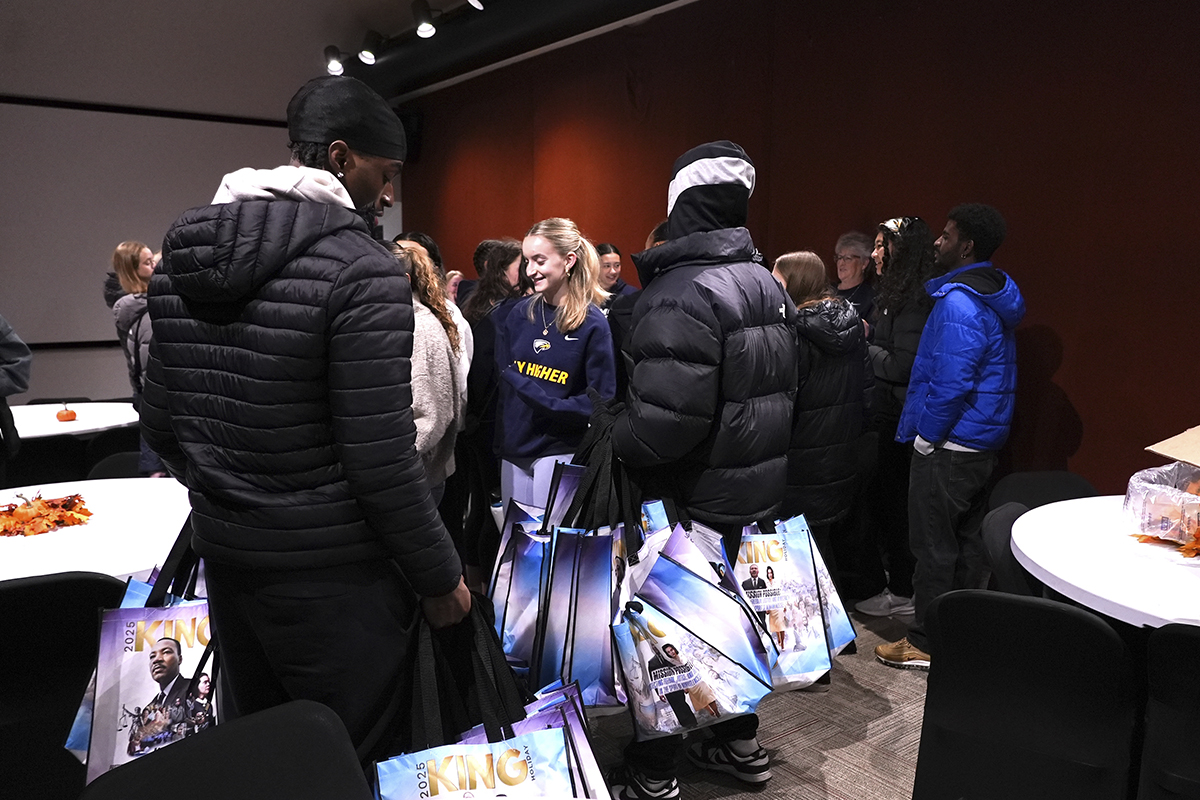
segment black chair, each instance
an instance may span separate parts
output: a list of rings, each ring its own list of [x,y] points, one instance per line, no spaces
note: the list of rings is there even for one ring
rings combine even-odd
[[[91,402],[90,398],[84,397],[42,397],[30,399],[25,403],[28,405],[54,404],[65,404],[86,403]]]
[[[325,706],[312,701],[300,700],[224,723],[160,749],[101,775],[86,788],[79,800],[125,800],[165,786],[172,800],[259,800],[276,797],[294,800],[369,799],[373,797],[346,729],[339,718]]]
[[[83,787],[85,770],[78,760],[63,748],[97,660],[101,609],[118,607],[126,584],[108,575],[78,572],[0,581],[0,782],[4,797],[76,798]]]
[[[1029,509],[1019,503],[1009,502],[991,511],[984,518],[982,524],[982,536],[995,586],[1000,591],[1018,595],[1038,597],[1043,596],[1043,584],[1027,572],[1014,556],[1011,547],[1012,524]]]
[[[1135,726],[1136,688],[1129,653],[1119,636],[1100,618],[1084,610],[1044,599],[977,590],[956,590],[933,600],[927,618],[931,660],[913,800],[958,800],[962,798],[1053,798],[1057,800],[1126,800],[1130,787],[1131,752]]]
[[[88,480],[115,478],[132,478],[143,477],[139,467],[140,452],[118,452],[104,458],[91,468],[87,476]]]
[[[135,426],[111,429],[99,432],[87,442],[85,452],[85,462],[89,470],[105,458],[116,453],[135,452],[140,451],[140,426]]]
[[[1168,624],[1151,633],[1148,644],[1148,672],[1149,694],[1138,800],[1200,800],[1200,763],[1195,744],[1200,735],[1200,695],[1193,682],[1193,674],[1200,663],[1200,627],[1180,624]]]
[[[1068,471],[1031,471],[1011,473],[1000,479],[990,494],[988,508],[994,510],[1008,502],[1018,502],[1030,509],[1058,501],[1099,495],[1098,491],[1082,476]]]

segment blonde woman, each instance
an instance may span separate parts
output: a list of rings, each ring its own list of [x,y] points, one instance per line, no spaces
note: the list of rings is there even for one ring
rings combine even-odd
[[[499,326],[496,351],[501,378],[497,419],[496,446],[501,462],[501,495],[506,505],[509,498],[544,507],[555,460],[568,460],[581,441],[593,407],[586,390],[594,387],[602,397],[611,398],[615,392],[615,365],[610,328],[598,305],[609,295],[599,287],[599,260],[594,248],[570,219],[552,218],[533,225],[522,242],[522,252],[535,293],[520,300]]]
[[[393,243],[388,245],[411,281],[414,316],[414,335],[411,367],[414,421],[417,433],[416,448],[423,462],[431,494],[436,502],[440,503],[447,478],[455,471],[454,451],[457,434],[465,417],[465,395],[460,384],[464,378],[456,366],[463,345],[437,270],[424,248]]]
[[[118,337],[126,359],[134,406],[140,409],[145,367],[149,358],[149,351],[152,334],[151,320],[147,310],[147,292],[149,280],[157,263],[150,248],[140,241],[126,241],[118,245],[112,256],[113,269],[125,294],[117,299],[112,308]],[[161,461],[142,440],[139,461],[139,471],[146,475],[162,476],[166,473]]]
[[[446,273],[446,294],[451,302],[458,305],[457,290],[464,277],[462,272],[455,270],[451,270]]]

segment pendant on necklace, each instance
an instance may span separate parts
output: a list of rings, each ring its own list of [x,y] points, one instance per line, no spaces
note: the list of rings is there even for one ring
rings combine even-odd
[[[548,334],[548,327],[545,327],[543,331],[543,336],[549,335]]]

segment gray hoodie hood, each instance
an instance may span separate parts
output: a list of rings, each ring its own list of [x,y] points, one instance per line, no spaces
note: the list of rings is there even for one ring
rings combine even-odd
[[[357,229],[369,238],[369,229],[355,210],[343,185],[331,174],[322,170],[290,166],[267,170],[243,169],[225,176],[211,206],[216,215],[188,212],[169,230],[164,246],[163,265],[151,281],[169,280],[174,290],[189,300],[202,303],[228,303],[251,295],[290,261],[309,250],[315,242],[344,228]]]

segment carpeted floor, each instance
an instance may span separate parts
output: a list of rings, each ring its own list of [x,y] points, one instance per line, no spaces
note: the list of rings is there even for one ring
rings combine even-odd
[[[768,696],[760,706],[760,743],[771,753],[774,778],[761,789],[750,788],[731,777],[717,773],[697,770],[686,762],[680,765],[682,800],[706,800],[710,798],[788,798],[792,800],[909,800],[911,793],[919,743],[927,672],[891,669],[876,662],[872,651],[877,644],[905,636],[907,618],[872,618],[853,613],[858,633],[858,654],[836,657],[831,688],[825,693],[795,691]],[[593,719],[593,743],[602,767],[614,766],[621,761],[621,750],[633,733],[627,713]]]

